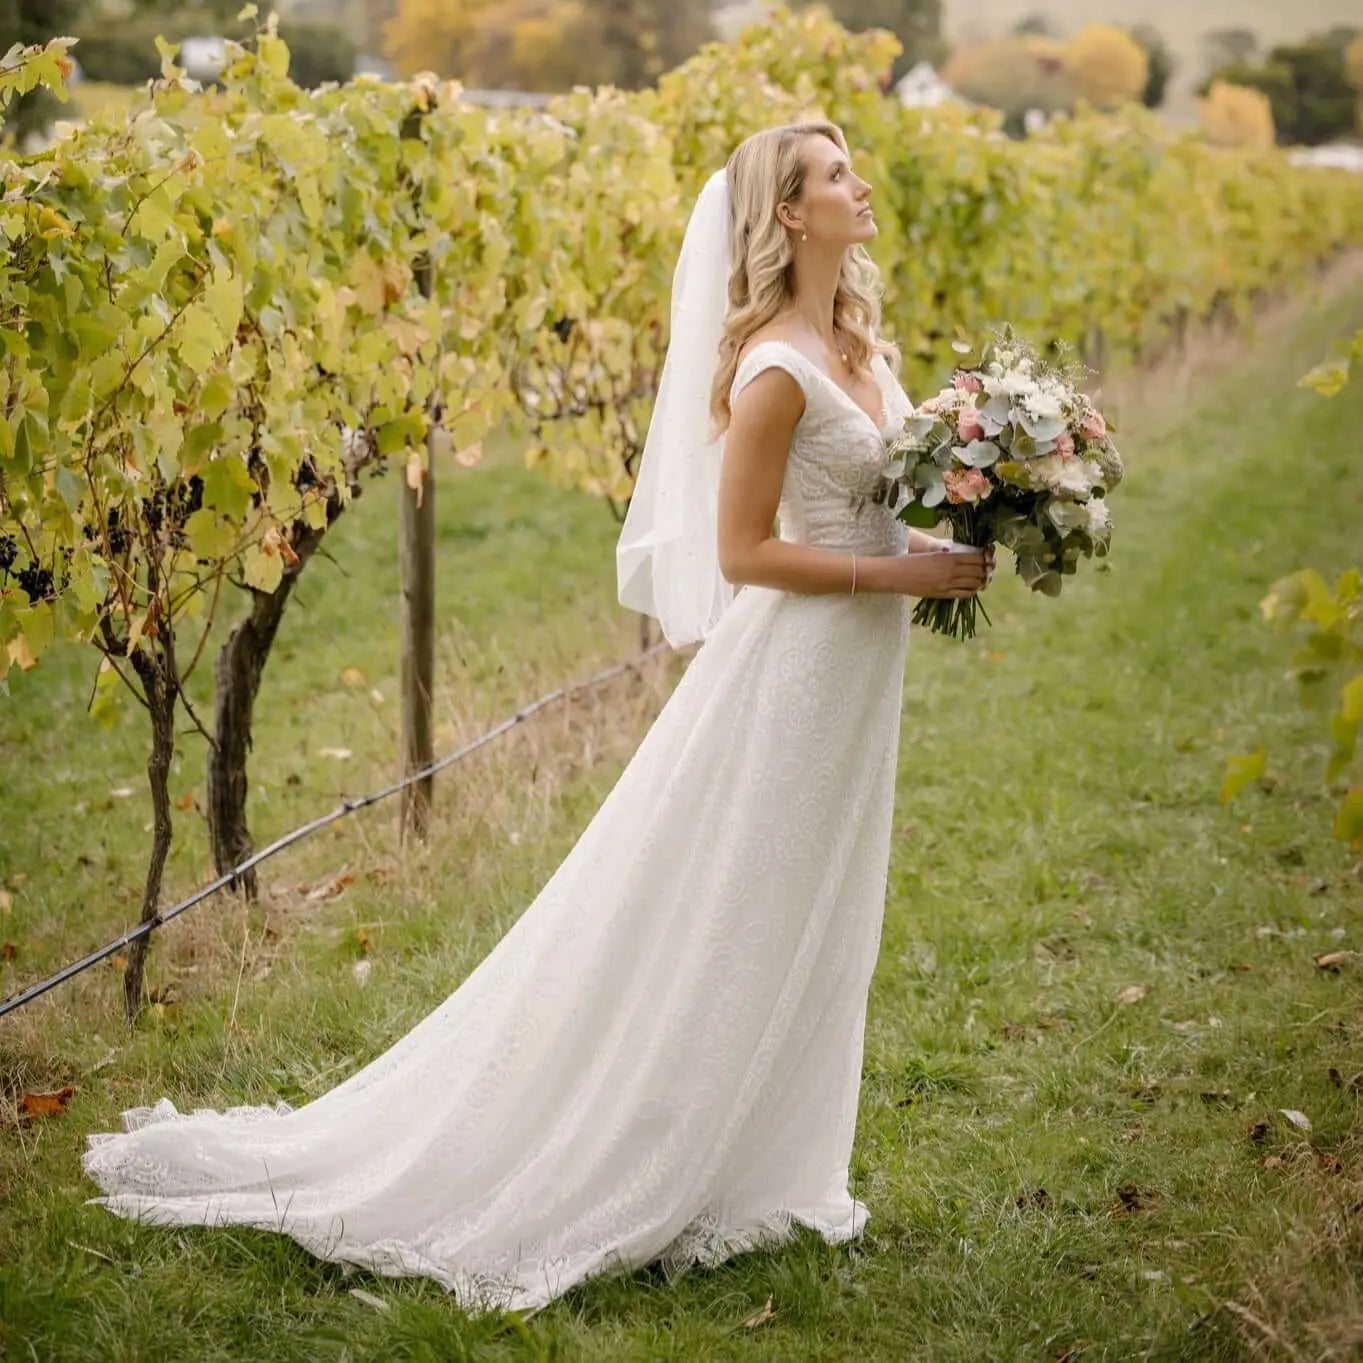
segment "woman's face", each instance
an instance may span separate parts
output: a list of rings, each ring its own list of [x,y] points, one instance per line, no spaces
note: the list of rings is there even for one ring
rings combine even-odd
[[[808,232],[808,242],[844,246],[867,241],[875,237],[878,229],[868,203],[871,186],[852,171],[848,158],[832,140],[820,135],[812,135],[805,140],[801,154],[807,172],[800,198],[789,207],[792,218],[800,223],[795,232],[798,244],[801,232]]]

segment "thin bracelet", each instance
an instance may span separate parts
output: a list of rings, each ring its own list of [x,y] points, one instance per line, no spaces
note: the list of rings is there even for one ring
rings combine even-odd
[[[852,578],[850,595],[854,596],[856,591],[857,571],[857,565],[856,554],[852,553],[851,557],[852,561]]]

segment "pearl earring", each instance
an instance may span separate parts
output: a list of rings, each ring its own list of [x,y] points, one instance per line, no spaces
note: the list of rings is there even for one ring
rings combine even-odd
[[[807,241],[808,237],[807,230],[806,232],[802,232],[801,239],[803,241]]]

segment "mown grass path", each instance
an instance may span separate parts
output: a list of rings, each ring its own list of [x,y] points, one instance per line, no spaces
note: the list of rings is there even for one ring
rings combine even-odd
[[[964,648],[919,634],[912,640],[904,700],[897,824],[881,962],[873,985],[854,1183],[873,1215],[863,1243],[837,1251],[812,1238],[667,1286],[651,1274],[590,1284],[526,1324],[464,1320],[433,1285],[349,1276],[264,1233],[141,1230],[86,1206],[77,1162],[86,1131],[108,1129],[119,1109],[169,1093],[182,1107],[310,1097],[377,1052],[443,998],[529,900],[593,811],[638,737],[648,707],[622,689],[441,786],[442,816],[432,848],[401,861],[383,816],[338,832],[271,873],[260,908],[218,904],[161,934],[151,981],[177,990],[131,1040],[120,1032],[111,970],[0,1026],[0,1060],[9,1089],[76,1086],[67,1115],[0,1132],[0,1355],[21,1359],[932,1359],[1200,1359],[1329,1356],[1360,1316],[1361,1215],[1363,1006],[1356,973],[1318,970],[1315,952],[1363,946],[1363,886],[1353,853],[1330,840],[1319,723],[1301,714],[1282,670],[1289,647],[1258,622],[1257,602],[1275,577],[1307,563],[1329,574],[1363,557],[1363,384],[1328,402],[1293,386],[1331,338],[1363,316],[1358,290],[1263,334],[1221,375],[1121,414],[1130,477],[1115,501],[1118,535],[1110,573],[1084,572],[1058,603],[1032,599],[1002,576],[991,590],[992,634]],[[443,593],[447,739],[630,646],[634,622],[611,608],[613,530],[600,508],[502,463],[441,487]],[[131,915],[144,839],[138,715],[105,732],[77,716],[89,664],[69,654],[20,681],[0,716],[0,870],[12,902],[0,931],[18,950],[0,978],[6,990],[101,939]],[[392,517],[363,505],[340,525],[332,565],[318,565],[287,625],[262,701],[253,816],[263,837],[380,779],[393,747]],[[1223,808],[1216,798],[1225,755],[1266,742],[1276,783]],[[173,873],[188,884],[202,862],[202,834],[187,816]],[[187,738],[176,789],[196,790],[201,767]],[[351,876],[332,897],[304,893],[343,868]],[[361,951],[374,963],[363,990],[350,969]],[[1309,1137],[1278,1110],[1306,1113]]]

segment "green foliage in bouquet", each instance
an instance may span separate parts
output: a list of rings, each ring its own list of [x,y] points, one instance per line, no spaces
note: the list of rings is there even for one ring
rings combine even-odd
[[[872,499],[893,509],[911,526],[949,525],[956,542],[984,549],[997,543],[1015,552],[1017,570],[1030,589],[1058,596],[1065,576],[1075,573],[1081,558],[1106,556],[1112,528],[1105,496],[1120,483],[1124,468],[1105,418],[1078,386],[1086,371],[1080,366],[1052,367],[1006,325],[985,344],[974,366],[958,369],[951,384],[917,408],[887,447],[887,465]],[[981,608],[976,597],[963,600],[921,600],[915,610],[914,621],[955,637],[972,637]]]

